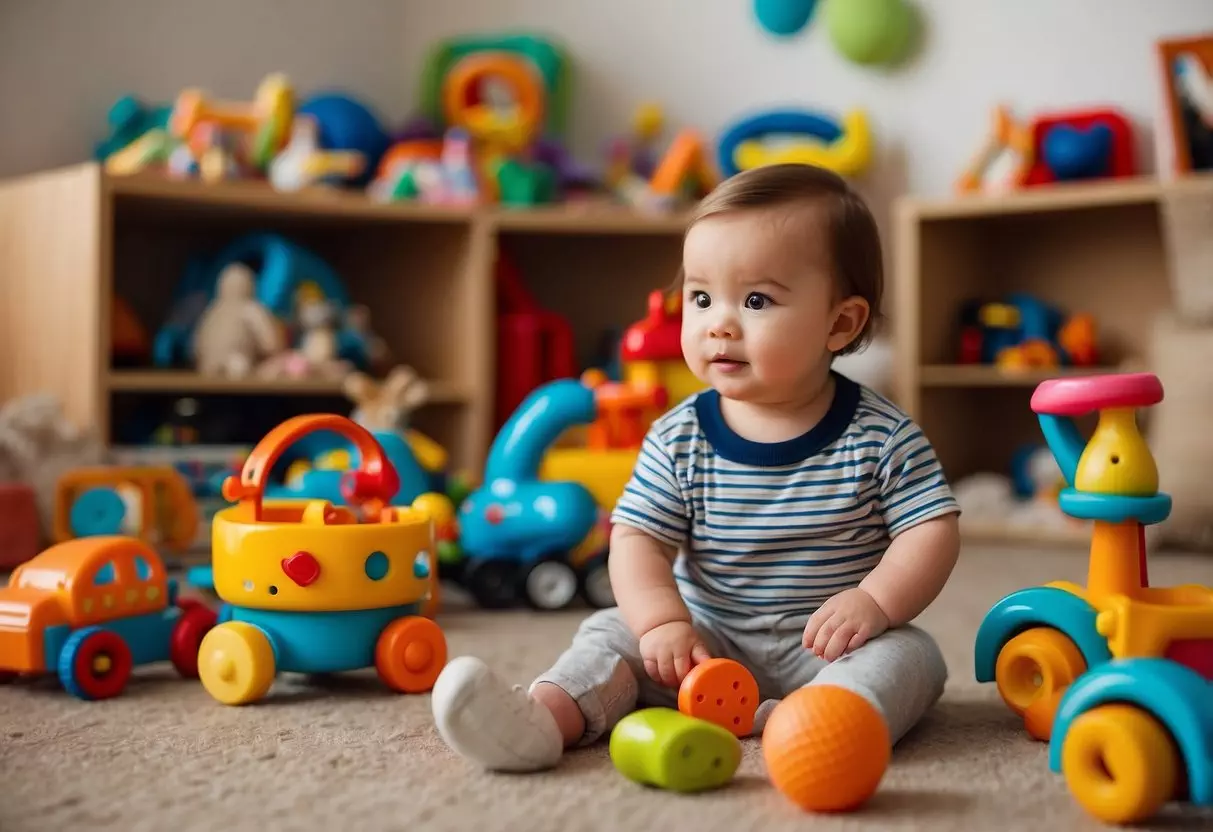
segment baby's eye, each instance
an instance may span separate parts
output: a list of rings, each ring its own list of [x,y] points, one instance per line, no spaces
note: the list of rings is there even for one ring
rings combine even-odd
[[[748,309],[755,310],[761,310],[772,303],[771,299],[767,296],[761,293],[754,292],[749,294],[746,300],[745,304]]]
[[[700,291],[694,291],[691,296],[691,300],[698,308],[705,309],[711,305],[711,301],[710,297],[706,292]]]

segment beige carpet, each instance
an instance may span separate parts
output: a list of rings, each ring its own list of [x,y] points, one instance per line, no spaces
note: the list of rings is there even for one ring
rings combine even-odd
[[[945,698],[924,724],[899,745],[879,793],[862,812],[846,817],[817,818],[799,813],[765,782],[758,741],[747,741],[743,767],[731,787],[713,794],[682,796],[636,787],[614,771],[603,747],[573,753],[554,774],[497,777],[474,771],[448,752],[431,726],[427,697],[389,696],[370,675],[350,676],[319,690],[280,680],[266,703],[241,709],[219,706],[196,684],[175,679],[167,669],[144,672],[121,699],[91,704],[74,700],[52,685],[0,687],[0,831],[123,830],[309,829],[570,832],[574,830],[734,832],[805,829],[1066,830],[1101,828],[1083,815],[1047,767],[1045,746],[1029,741],[993,691],[972,682],[971,641],[983,613],[1001,594],[1055,578],[1084,579],[1082,554],[1019,553],[991,548],[968,550],[946,593],[920,620],[942,643],[952,674]],[[443,620],[454,653],[477,652],[518,682],[526,682],[562,649],[581,615],[493,614],[453,609]],[[1154,583],[1185,582],[1213,576],[1210,559],[1154,557]],[[1169,812],[1159,828],[1213,828],[1213,813]]]

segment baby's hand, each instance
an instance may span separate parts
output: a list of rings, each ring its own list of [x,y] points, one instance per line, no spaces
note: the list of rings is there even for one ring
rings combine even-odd
[[[857,588],[841,592],[828,599],[808,620],[801,643],[807,648],[811,648],[816,655],[830,662],[858,648],[868,640],[876,637],[888,628],[889,620],[874,599],[866,592]]]
[[[711,658],[702,640],[691,624],[683,621],[675,621],[660,625],[646,632],[638,641],[646,672],[654,681],[676,689],[694,665]]]

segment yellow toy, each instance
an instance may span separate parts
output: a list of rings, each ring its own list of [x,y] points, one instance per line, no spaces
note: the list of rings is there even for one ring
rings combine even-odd
[[[428,512],[387,505],[399,488],[399,476],[370,432],[343,416],[324,414],[293,417],[269,432],[247,458],[239,478],[229,477],[222,488],[225,498],[237,504],[216,514],[212,525],[214,590],[226,604],[218,626],[203,639],[198,658],[202,684],[217,701],[234,705],[257,701],[266,695],[277,672],[332,673],[374,666],[383,682],[396,691],[415,693],[430,691],[447,658],[446,640],[437,624],[419,614],[436,581],[434,527]],[[287,446],[315,430],[340,433],[357,447],[360,469],[344,473],[340,488],[349,507],[318,499],[263,502],[265,478]]]
[[[1133,409],[1157,404],[1164,392],[1157,378],[1149,373],[1049,380],[1038,387],[1031,401],[1047,441],[1069,486],[1058,495],[1064,513],[1093,523],[1087,585],[1061,581],[1016,592],[996,604],[979,629],[976,646],[977,680],[995,681],[1006,704],[1023,717],[1031,735],[1050,742],[1050,766],[1063,773],[1072,794],[1093,816],[1112,823],[1136,822],[1150,817],[1168,801],[1185,798],[1196,805],[1213,804],[1213,588],[1196,585],[1157,588],[1149,586],[1144,528],[1168,517],[1171,497],[1158,492],[1159,478],[1155,461],[1137,427]],[[1073,419],[1097,411],[1099,420],[1091,439],[1084,444]]]

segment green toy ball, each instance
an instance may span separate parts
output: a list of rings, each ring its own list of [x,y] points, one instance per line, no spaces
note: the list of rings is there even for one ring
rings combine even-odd
[[[913,38],[916,22],[914,9],[907,0],[826,0],[823,12],[825,26],[834,45],[847,59],[862,65],[886,65],[896,63],[905,57]]]

